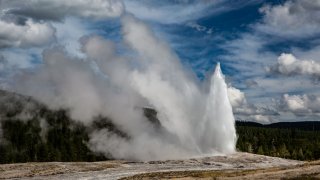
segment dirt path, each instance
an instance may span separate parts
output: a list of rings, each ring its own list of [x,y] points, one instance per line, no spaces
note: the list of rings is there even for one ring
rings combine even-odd
[[[88,163],[64,163],[60,162],[40,163],[32,163],[12,164],[0,165],[0,178],[39,179],[113,179],[128,178],[147,179],[151,177],[155,177],[167,179],[170,178],[201,178],[218,177],[233,178],[231,174],[238,173],[237,177],[242,174],[244,179],[248,177],[248,179],[263,177],[270,168],[281,168],[277,170],[286,170],[290,173],[289,169],[299,165],[304,168],[308,167],[303,165],[304,163],[300,161],[289,160],[246,153],[237,153],[227,156],[219,156],[196,158],[185,160],[152,161],[148,162],[111,161]],[[204,173],[207,176],[199,176]],[[266,169],[265,172],[260,169]],[[222,176],[216,176],[216,174],[220,175]],[[273,172],[277,172],[275,169]]]

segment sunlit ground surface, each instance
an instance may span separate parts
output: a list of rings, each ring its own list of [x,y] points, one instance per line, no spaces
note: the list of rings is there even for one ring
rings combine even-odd
[[[122,179],[150,179],[148,178],[165,179],[175,178],[182,179],[210,179],[214,178],[231,179],[250,179],[255,178],[260,179],[303,178],[320,178],[320,161],[310,162],[304,162],[244,153],[237,153],[227,156],[220,156],[181,160],[156,161],[144,162],[114,161],[96,162],[77,162],[68,163],[61,162],[39,163],[30,163],[10,164],[0,165],[0,178],[44,179]]]

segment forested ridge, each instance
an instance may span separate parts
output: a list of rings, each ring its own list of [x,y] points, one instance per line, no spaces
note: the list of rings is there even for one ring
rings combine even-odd
[[[86,126],[71,119],[67,110],[63,109],[57,110],[51,110],[44,105],[30,98],[13,93],[6,92],[0,90],[0,163],[32,162],[33,161],[95,161],[112,159],[111,154],[103,154],[95,153],[90,150],[88,145],[90,132],[99,129],[107,129],[122,138],[130,141],[130,136],[114,125],[110,119],[98,115],[92,123]],[[317,121],[313,122],[296,122],[278,123],[267,125],[249,122],[237,122],[236,125],[238,137],[237,148],[240,151],[300,160],[311,160],[320,159],[320,122]],[[156,110],[144,108],[145,115],[155,126],[160,128],[161,124],[156,117]]]
[[[237,145],[237,149],[241,151],[285,158],[301,160],[315,160],[320,159],[320,129],[319,131],[320,122],[313,121],[315,122],[294,122],[278,123],[267,125],[262,125],[257,123],[256,122],[254,126],[251,122],[237,122],[236,125],[238,137]]]

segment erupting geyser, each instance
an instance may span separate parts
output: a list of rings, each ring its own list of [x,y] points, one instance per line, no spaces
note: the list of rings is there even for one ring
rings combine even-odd
[[[228,97],[227,90],[227,86],[220,68],[220,63],[216,64],[215,72],[211,78],[211,82],[210,91],[207,100],[206,109],[203,123],[205,128],[203,134],[202,145],[202,149],[206,151],[214,149],[220,152],[227,153],[231,153],[235,151],[236,138],[235,125],[235,120],[233,114],[231,105]]]
[[[211,78],[209,90],[202,87],[193,75],[181,65],[180,60],[164,42],[158,39],[144,23],[129,15],[122,17],[123,44],[135,54],[135,58],[117,55],[116,47],[112,42],[97,36],[85,37],[81,39],[82,51],[86,58],[81,59],[71,56],[61,47],[48,49],[43,52],[43,66],[31,74],[23,74],[22,82],[18,83],[17,91],[30,95],[45,103],[52,108],[68,108],[72,118],[81,122],[86,125],[90,124],[94,118],[99,115],[108,117],[117,128],[127,134],[129,138],[124,138],[106,129],[98,129],[90,132],[90,140],[88,145],[91,150],[111,155],[115,158],[143,160],[188,158],[194,156],[234,153],[236,140],[235,123],[231,105],[228,98],[227,87],[224,77],[218,64]],[[160,126],[155,126],[145,117],[141,108],[147,106],[156,110]],[[94,63],[97,68],[91,68]]]

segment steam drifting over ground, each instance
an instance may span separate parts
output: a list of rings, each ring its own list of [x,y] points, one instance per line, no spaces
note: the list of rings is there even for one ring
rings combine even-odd
[[[106,129],[96,130],[90,134],[89,147],[94,151],[109,154],[116,158],[143,160],[166,159],[175,159],[206,154],[222,154],[235,152],[236,135],[232,110],[228,95],[224,77],[218,64],[207,86],[201,85],[196,79],[193,74],[184,68],[179,59],[166,43],[157,39],[151,30],[141,21],[130,15],[124,15],[121,20],[123,41],[136,57],[132,58],[118,55],[116,47],[112,42],[98,36],[87,36],[80,39],[83,53],[86,57],[80,59],[69,54],[64,47],[54,47],[43,51],[43,65],[33,72],[25,73],[16,78],[19,82],[15,88],[18,92],[32,96],[54,109],[63,108],[69,109],[72,118],[86,124],[90,124],[97,115],[109,117],[120,130],[128,134],[129,138],[124,138]],[[161,126],[156,128],[144,115],[142,107],[150,107],[156,109]]]

